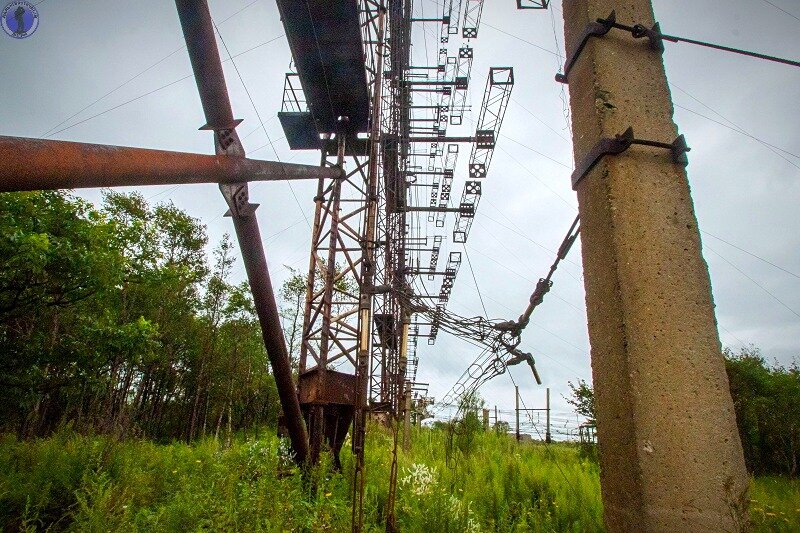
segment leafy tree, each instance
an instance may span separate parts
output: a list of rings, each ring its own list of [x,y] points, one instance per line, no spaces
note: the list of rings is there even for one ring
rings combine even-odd
[[[237,429],[275,421],[279,407],[260,332],[247,286],[233,286],[228,279],[234,262],[233,247],[227,235],[215,250],[213,270],[205,262],[206,231],[200,222],[169,203],[150,206],[141,195],[106,192],[100,210],[66,193],[54,192],[0,194],[0,326],[0,430],[13,430],[22,436],[46,435],[65,422],[80,430],[147,435],[157,439],[194,438],[224,426],[228,435]]]
[[[485,405],[484,401],[476,391],[465,395],[460,399],[458,409],[459,417],[450,423],[448,430],[449,439],[448,446],[448,457],[453,451],[458,450],[462,455],[467,455],[473,451],[475,438],[477,434],[484,430],[483,422],[479,414]]]
[[[287,266],[291,276],[281,285],[280,296],[281,300],[280,311],[282,325],[293,367],[297,369],[302,340],[303,313],[308,289],[308,275]],[[332,302],[334,316],[342,311],[344,303],[358,297],[358,287],[356,281],[340,273],[345,269],[337,263]],[[324,273],[323,269],[324,263],[321,259],[318,264],[314,284],[314,291],[320,291],[323,286]]]
[[[290,277],[282,284],[280,292],[282,303],[280,310],[281,319],[289,353],[294,367],[297,363],[299,355],[301,338],[302,320],[304,305],[307,289],[307,277],[291,267],[286,267],[290,272]]]
[[[739,432],[748,469],[756,473],[779,473],[797,476],[800,470],[800,373],[797,362],[788,367],[768,365],[758,349],[752,347],[735,353],[728,349],[724,352],[731,393],[733,398]]]
[[[576,413],[585,417],[591,422],[596,421],[596,414],[595,399],[592,386],[584,380],[580,378],[576,384],[568,380],[568,385],[571,391],[571,397],[565,397],[566,401],[575,409]]]
[[[796,361],[787,367],[768,364],[757,348],[752,347],[735,353],[728,348],[723,352],[740,437],[748,470],[756,474],[783,474],[793,476],[800,474],[800,377],[800,367]],[[573,396],[567,400],[577,412],[593,421],[595,410],[593,390],[585,381],[579,380],[577,384],[569,383]]]

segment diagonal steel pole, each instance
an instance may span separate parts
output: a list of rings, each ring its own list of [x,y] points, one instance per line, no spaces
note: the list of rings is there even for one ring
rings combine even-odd
[[[227,184],[248,181],[267,181],[291,179],[334,179],[342,173],[337,169],[314,166],[255,160],[229,155],[209,155],[105,145],[5,136],[0,136],[0,192],[103,187],[209,183]]]
[[[229,206],[229,213],[234,223],[261,328],[264,341],[273,370],[291,441],[298,463],[305,462],[309,456],[309,440],[292,377],[290,361],[281,326],[255,213],[256,205],[249,202],[247,182],[235,184],[221,184],[220,188]],[[214,131],[216,153],[244,157],[244,150],[235,129],[240,121],[234,120],[213,29],[213,25],[206,0],[176,0],[176,5],[207,122],[203,128]]]

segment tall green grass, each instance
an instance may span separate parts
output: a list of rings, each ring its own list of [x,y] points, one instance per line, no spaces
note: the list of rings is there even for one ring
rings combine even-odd
[[[795,533],[800,531],[800,479],[791,479],[780,477],[767,476],[754,479],[751,483],[751,501],[750,512],[751,520],[757,530],[763,531]]]
[[[477,432],[466,446],[451,441],[446,432],[422,429],[416,432],[411,452],[399,456],[398,521],[404,531],[446,532],[451,531],[542,531],[589,532],[602,530],[602,509],[597,465],[581,458],[577,448],[569,445],[519,445],[506,435]],[[423,468],[432,472],[430,483],[420,483],[416,474]],[[372,478],[381,479],[380,471]]]
[[[279,441],[273,434],[258,440],[241,440],[227,450],[211,438],[190,446],[185,444],[158,445],[142,441],[121,443],[110,439],[63,433],[48,439],[22,443],[5,436],[0,443],[0,525],[4,531],[41,531],[46,529],[76,531],[342,531],[349,527],[349,487],[343,476],[327,475],[328,465],[323,465],[306,480],[288,461],[281,458]]]
[[[10,436],[0,436],[0,528],[4,531],[248,531],[271,532],[298,531],[348,531],[350,527],[350,478],[353,461],[346,448],[343,454],[344,474],[335,473],[327,462],[304,477],[286,457],[284,443],[270,432],[259,439],[240,437],[228,448],[210,438],[191,445],[177,443],[161,446],[144,440],[120,442],[107,437],[82,436],[66,431],[47,439],[21,442]],[[411,451],[398,453],[399,468],[396,507],[397,525],[401,531],[433,533],[482,531],[583,532],[603,531],[598,466],[570,445],[518,444],[507,436],[479,432],[466,439],[437,430],[415,429]],[[800,531],[800,482],[779,478],[762,478],[753,482],[751,515],[757,531]],[[374,425],[369,431],[366,461],[365,530],[383,532],[394,437],[389,431]]]

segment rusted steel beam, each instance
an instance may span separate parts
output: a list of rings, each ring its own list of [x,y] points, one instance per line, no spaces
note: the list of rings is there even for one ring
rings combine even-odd
[[[207,183],[238,183],[250,181],[261,181],[330,178],[342,173],[339,169],[247,159],[243,157],[223,155],[209,155],[29,138],[0,136],[0,192],[101,187]]]
[[[215,130],[226,128],[232,129],[239,123],[234,119],[214,33],[214,28],[206,0],[175,0],[184,36],[207,123],[204,128]]]
[[[226,183],[219,186],[228,204],[235,228],[261,328],[264,342],[270,360],[296,461],[303,464],[309,457],[309,440],[291,370],[291,364],[282,329],[255,213],[256,205],[249,203],[247,183]],[[176,5],[207,122],[203,129],[213,130],[216,154],[244,157],[244,150],[235,129],[239,121],[234,120],[215,38],[213,24],[206,0],[176,0]],[[319,173],[309,172],[308,177],[319,177]]]
[[[302,463],[307,460],[309,452],[308,437],[292,375],[291,363],[279,319],[279,314],[263,247],[258,224],[254,213],[248,216],[232,216],[252,294],[255,308],[258,315],[263,339],[274,375],[290,438],[297,462]]]

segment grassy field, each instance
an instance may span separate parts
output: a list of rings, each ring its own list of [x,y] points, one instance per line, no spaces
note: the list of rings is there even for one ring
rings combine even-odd
[[[286,458],[284,446],[273,434],[238,439],[227,449],[211,438],[192,445],[181,444],[159,445],[143,441],[117,442],[106,437],[82,437],[66,431],[48,439],[22,443],[9,436],[0,437],[0,528],[5,532],[18,531],[348,531],[350,516],[348,473],[352,468],[352,458],[343,451],[344,474],[333,473],[325,464],[305,480]],[[412,452],[401,455],[397,500],[397,520],[401,531],[450,532],[489,531],[602,531],[602,512],[597,465],[570,445],[515,444],[510,438],[492,433],[454,436],[442,431],[420,430],[413,435]],[[751,515],[758,531],[800,531],[800,481],[764,477],[753,482]],[[387,431],[372,427],[367,458],[366,529],[383,532],[393,438]]]

